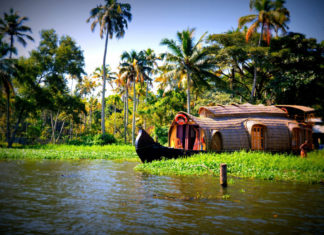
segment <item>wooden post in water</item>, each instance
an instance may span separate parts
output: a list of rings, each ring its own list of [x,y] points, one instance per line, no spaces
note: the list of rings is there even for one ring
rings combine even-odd
[[[220,184],[224,187],[228,186],[227,185],[227,164],[223,163],[220,166]]]

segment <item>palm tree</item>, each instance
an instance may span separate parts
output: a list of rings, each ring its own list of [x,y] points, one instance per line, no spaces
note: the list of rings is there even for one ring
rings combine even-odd
[[[15,11],[11,8],[9,14],[5,13],[4,12],[4,17],[2,20],[0,17],[0,33],[4,35],[8,35],[10,38],[10,47],[11,49],[10,53],[9,58],[12,58],[12,52],[15,52],[13,45],[14,43],[14,38],[16,37],[19,42],[24,46],[26,46],[27,42],[26,44],[25,38],[30,39],[28,40],[34,41],[34,39],[29,35],[25,33],[32,33],[31,28],[22,24],[29,19],[26,17],[20,17],[17,12],[13,12]]]
[[[290,21],[290,13],[287,8],[284,7],[285,1],[286,0],[275,0],[274,6],[275,4],[274,19],[274,28],[276,36],[277,37],[278,37],[278,33],[280,29],[281,29],[284,34],[286,34],[289,27],[285,24]]]
[[[114,72],[112,72],[111,68],[108,64],[105,69],[106,75],[106,80],[113,90],[113,86],[114,82],[112,82],[116,79],[115,75],[117,74]],[[104,74],[104,70],[102,66],[101,67],[97,67],[93,73],[92,77],[94,78],[98,78],[103,80]]]
[[[194,38],[193,35],[196,29],[188,29],[181,32],[177,32],[177,41],[172,40],[168,39],[163,39],[160,44],[167,46],[171,53],[164,53],[161,57],[165,59],[166,64],[160,69],[163,71],[168,71],[162,76],[165,81],[172,79],[177,79],[180,83],[186,79],[187,89],[187,113],[190,113],[190,87],[192,80],[195,86],[199,87],[200,85],[209,86],[205,79],[208,77],[217,79],[214,72],[216,65],[215,61],[206,48],[202,48],[202,44],[205,34],[202,35],[197,42],[194,42]]]
[[[123,95],[124,99],[123,98],[124,104],[124,139],[125,145],[127,142],[127,135],[128,117],[128,90],[130,82],[127,76],[129,74],[125,73],[123,75],[120,71],[117,75],[117,79],[115,80],[116,86],[117,84],[116,91],[121,95]]]
[[[132,130],[132,143],[134,146],[135,142],[135,123],[136,101],[136,82],[140,82],[142,83],[146,80],[148,80],[148,77],[146,73],[150,68],[145,65],[145,59],[143,51],[142,51],[138,53],[133,50],[129,53],[125,51],[121,56],[121,57],[122,62],[120,66],[120,71],[125,78],[129,81],[133,83],[133,109]]]
[[[125,30],[128,26],[128,21],[131,21],[132,16],[130,12],[131,8],[130,4],[126,3],[119,3],[115,0],[105,0],[105,4],[101,6],[101,4],[94,8],[90,12],[90,16],[87,20],[89,23],[92,19],[91,30],[94,31],[97,24],[99,23],[100,27],[100,35],[101,39],[105,33],[105,46],[103,60],[103,87],[102,102],[101,119],[101,123],[102,133],[105,134],[105,96],[106,74],[106,58],[108,43],[108,38],[112,39],[114,35],[118,39],[123,37],[125,33]]]
[[[283,7],[285,0],[275,0],[275,3],[271,0],[250,0],[250,10],[255,10],[259,13],[240,17],[239,22],[239,28],[241,28],[248,23],[252,23],[248,29],[246,35],[246,40],[248,41],[253,33],[261,26],[261,30],[258,43],[258,46],[261,46],[262,38],[264,38],[269,46],[270,42],[271,36],[271,29],[276,29],[276,33],[280,28],[285,32],[287,27],[285,23],[289,20],[289,13],[287,9]],[[257,70],[255,64],[254,69],[254,75],[252,88],[251,95],[251,102],[254,96],[257,77]]]
[[[153,84],[152,83],[152,79],[149,77],[153,74],[151,73],[155,70],[152,68],[157,67],[157,65],[156,61],[159,59],[151,48],[146,49],[148,50],[143,51],[144,55],[144,61],[147,67],[151,69],[148,72],[148,78],[146,82],[146,100],[148,96],[149,85]]]
[[[114,95],[109,96],[109,98],[112,102],[114,106],[114,129],[113,133],[115,136],[116,132],[116,115],[117,105],[120,105],[122,101],[121,100],[120,96],[116,94]]]
[[[156,62],[159,58],[156,55],[154,51],[150,48],[146,49],[148,50],[143,51],[144,55],[144,61],[146,65],[149,69],[147,72],[148,75],[146,81],[146,93],[145,104],[147,104],[148,95],[149,89],[149,85],[152,85],[152,82],[151,75],[155,72],[154,67],[156,67],[158,66]],[[144,118],[144,129],[146,129],[146,118]]]
[[[2,90],[3,89],[6,95],[6,128],[7,128],[6,132],[6,136],[8,144],[9,146],[10,138],[10,95],[12,91],[14,91],[12,83],[10,77],[14,70],[13,64],[11,59],[9,59],[3,58],[9,53],[11,53],[11,49],[12,49],[7,43],[3,42],[2,41],[2,35],[0,35],[0,90]]]
[[[91,79],[89,76],[84,76],[82,80],[76,85],[76,89],[78,93],[82,96],[86,97],[87,95],[91,95],[91,93],[95,90],[98,85],[96,81]]]

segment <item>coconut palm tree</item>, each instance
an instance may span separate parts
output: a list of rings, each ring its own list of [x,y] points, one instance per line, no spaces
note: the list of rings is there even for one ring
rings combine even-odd
[[[116,73],[114,72],[112,72],[111,68],[108,64],[105,69],[106,75],[106,80],[111,87],[113,90],[114,88],[113,86],[114,82],[113,82],[116,78]],[[98,78],[103,80],[104,70],[102,66],[101,67],[97,67],[94,71],[92,75],[92,78]]]
[[[252,14],[245,16],[239,18],[239,22],[238,27],[241,28],[247,24],[252,23],[248,29],[246,35],[246,40],[248,41],[253,33],[257,31],[258,28],[262,28],[259,37],[258,46],[261,46],[262,38],[265,39],[268,45],[270,44],[271,34],[271,30],[276,30],[276,32],[281,28],[285,33],[287,26],[285,23],[289,20],[289,11],[283,7],[285,0],[275,0],[274,2],[271,0],[250,0],[250,9],[257,11],[257,14]],[[251,100],[252,102],[255,93],[255,89],[257,77],[257,70],[255,64],[254,69],[254,75],[252,88],[251,93]]]
[[[130,81],[127,76],[129,74],[125,73],[123,75],[120,71],[117,75],[117,79],[115,81],[117,87],[115,88],[116,92],[123,96],[124,106],[124,139],[125,145],[127,142],[127,135],[128,117],[128,90],[130,85]]]
[[[143,83],[144,81],[149,79],[146,73],[146,72],[150,70],[150,68],[145,65],[145,59],[143,51],[142,51],[138,53],[136,51],[132,50],[131,52],[124,52],[121,56],[122,63],[121,63],[120,67],[120,71],[127,81],[129,81],[133,83],[133,109],[132,130],[132,143],[134,146],[135,142],[135,123],[136,103],[136,82],[140,82]]]
[[[148,96],[149,85],[152,85],[152,79],[150,77],[154,71],[154,67],[157,67],[157,63],[155,62],[160,58],[158,57],[157,57],[154,51],[150,48],[146,49],[148,50],[143,51],[145,59],[144,57],[144,60],[145,64],[150,70],[148,72],[148,80],[146,82],[146,100]]]
[[[274,6],[275,4],[274,19],[274,28],[276,36],[277,38],[278,36],[279,30],[281,30],[285,35],[287,32],[287,31],[289,28],[286,23],[290,21],[290,13],[287,8],[284,7],[285,1],[286,0],[275,0]]]
[[[165,65],[160,69],[163,71],[168,71],[162,75],[162,76],[165,81],[172,79],[177,79],[180,83],[186,79],[187,89],[187,113],[190,113],[190,90],[191,82],[198,87],[202,85],[209,86],[206,80],[207,77],[217,79],[214,72],[213,72],[216,66],[214,59],[206,48],[202,48],[202,44],[205,34],[202,35],[196,43],[193,36],[196,29],[188,29],[181,32],[177,32],[177,41],[173,40],[167,39],[166,38],[161,41],[161,45],[167,46],[170,52],[164,53],[160,56],[165,60]]]
[[[113,104],[114,106],[114,126],[113,133],[115,136],[116,132],[116,117],[117,105],[120,105],[122,101],[121,100],[120,96],[117,94],[109,96],[109,98]]]
[[[266,40],[266,41],[269,46],[271,35],[271,30],[275,30],[277,33],[280,28],[284,33],[288,28],[286,24],[289,20],[289,12],[284,6],[286,0],[274,0],[276,1],[268,0],[250,0],[250,6],[251,10],[257,11],[257,14],[252,14],[245,16],[239,18],[239,22],[238,27],[241,28],[247,24],[251,24],[247,31],[246,36],[246,40],[248,41],[253,33],[257,31],[258,28],[261,28],[261,32],[259,38],[258,46],[261,46],[262,38]]]
[[[34,39],[29,35],[26,33],[32,33],[31,28],[22,24],[29,19],[28,18],[24,16],[25,17],[20,17],[17,12],[15,12],[11,7],[9,14],[5,13],[4,12],[4,17],[2,20],[0,17],[0,33],[4,35],[8,35],[10,38],[10,46],[11,50],[10,51],[9,58],[12,58],[12,53],[15,52],[14,47],[14,41],[15,37],[25,48],[26,44],[25,38],[30,39],[28,40],[34,41]]]
[[[8,144],[9,146],[10,136],[10,93],[14,91],[13,86],[11,80],[11,75],[14,71],[12,60],[10,59],[5,58],[9,52],[10,54],[12,49],[7,43],[3,42],[2,41],[2,35],[0,35],[0,91],[4,90],[4,91],[6,95],[6,128],[7,128],[6,132],[6,136]]]
[[[103,38],[105,33],[105,46],[103,58],[103,87],[102,102],[101,119],[101,123],[102,133],[105,134],[105,96],[106,74],[106,58],[108,43],[108,38],[112,39],[114,35],[118,39],[123,37],[128,26],[128,21],[131,21],[132,16],[130,12],[131,8],[130,4],[126,3],[120,3],[115,0],[105,0],[105,4],[101,6],[101,4],[94,8],[90,12],[90,16],[87,20],[87,22],[92,21],[91,30],[94,31],[97,24],[101,25],[100,26],[100,37]]]

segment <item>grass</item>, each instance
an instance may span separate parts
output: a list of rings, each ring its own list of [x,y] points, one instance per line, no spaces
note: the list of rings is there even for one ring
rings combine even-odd
[[[136,161],[140,161],[137,155],[133,146],[127,145],[116,145],[94,146],[84,146],[62,145],[41,145],[37,146],[31,146],[24,148],[15,148],[11,149],[5,148],[0,148],[0,159],[100,159]]]
[[[227,163],[227,170],[229,176],[244,178],[284,181],[289,181],[313,183],[324,183],[324,150],[309,153],[307,158],[303,159],[297,156],[278,154],[273,154],[262,152],[247,152],[243,151],[239,152],[217,154],[211,153],[195,155],[191,157],[158,161],[137,165],[135,169],[140,171],[158,175],[179,175],[183,176],[188,175],[219,175],[219,165],[222,163]],[[4,148],[0,148],[0,159],[103,159],[123,161],[140,161],[133,146],[127,145],[84,146],[62,145],[40,145],[38,146],[31,146],[23,148],[16,148],[10,149]],[[233,178],[229,178],[230,185]]]
[[[247,152],[243,151],[239,152],[217,154],[211,153],[195,155],[191,157],[158,161],[137,165],[135,169],[139,171],[146,172],[151,174],[162,175],[214,175],[219,176],[219,167],[221,163],[227,163],[227,171],[229,176],[245,178],[284,181],[290,181],[312,183],[324,183],[324,150],[309,153],[307,158],[303,159],[297,156],[280,154],[273,154],[262,152]]]

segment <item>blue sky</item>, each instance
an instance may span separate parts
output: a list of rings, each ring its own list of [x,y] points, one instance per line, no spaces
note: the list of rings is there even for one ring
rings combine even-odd
[[[191,0],[130,0],[125,2],[131,3],[132,9],[133,19],[123,39],[109,41],[107,62],[115,70],[119,63],[119,59],[122,52],[134,49],[138,51],[143,49],[152,48],[158,53],[162,52],[166,49],[159,45],[162,38],[174,38],[177,31],[189,28],[196,28],[196,36],[197,38],[205,32],[212,33],[222,33],[237,28],[238,20],[240,16],[251,14],[249,7],[249,0],[201,0],[197,1]],[[84,52],[86,68],[85,69],[87,73],[92,73],[96,67],[101,66],[104,46],[104,40],[100,39],[98,29],[93,34],[90,29],[90,24],[85,22],[89,15],[90,9],[103,2],[102,0],[0,0],[0,13],[2,18],[4,11],[8,12],[11,6],[20,13],[20,15],[27,16],[30,20],[25,24],[32,28],[35,42],[28,42],[28,46],[25,48],[18,46],[19,56],[28,56],[29,51],[37,47],[39,43],[39,32],[43,29],[55,29],[59,36],[68,35],[74,39]],[[324,0],[287,0],[286,6],[290,12],[291,16],[291,20],[289,24],[289,31],[299,32],[304,34],[308,37],[312,37],[320,41],[324,40]]]

